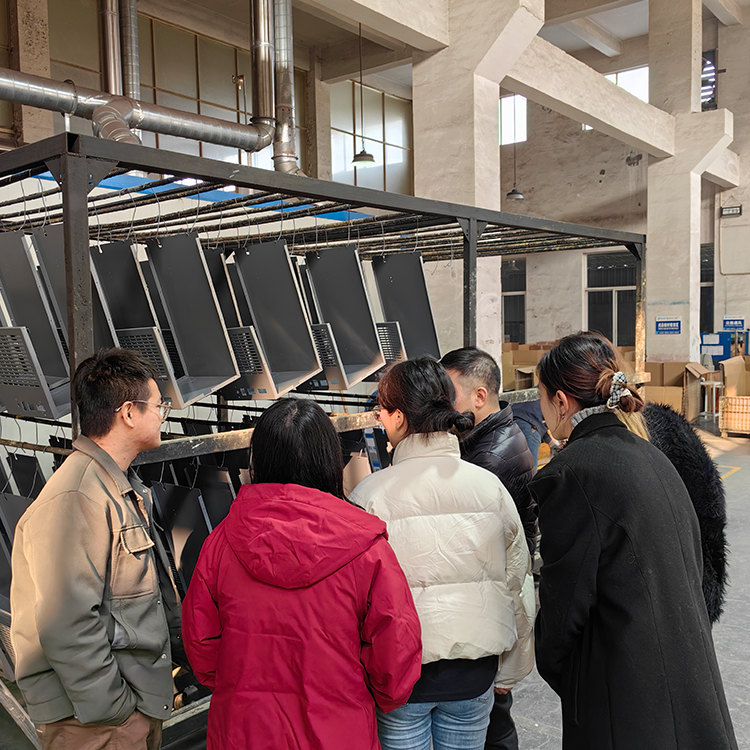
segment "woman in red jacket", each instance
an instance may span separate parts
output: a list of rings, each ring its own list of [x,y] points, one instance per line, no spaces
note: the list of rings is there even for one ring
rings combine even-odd
[[[419,622],[405,577],[387,541],[386,524],[345,500],[342,482],[342,459],[338,436],[323,409],[309,400],[284,399],[271,406],[258,421],[252,440],[251,470],[253,483],[242,488],[228,515],[204,543],[183,607],[183,639],[195,675],[213,691],[208,724],[208,750],[377,750],[376,705],[385,712],[405,704],[420,673],[421,647]]]

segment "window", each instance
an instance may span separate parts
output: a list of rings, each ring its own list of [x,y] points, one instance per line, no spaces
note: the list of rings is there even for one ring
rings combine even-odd
[[[635,256],[627,252],[613,252],[587,255],[587,329],[606,335],[616,346],[633,346],[635,342],[635,310],[637,273]]]
[[[645,102],[649,102],[649,71],[648,66],[642,67],[610,74],[604,77],[635,96]],[[583,123],[583,130],[593,130],[592,127]]]
[[[701,85],[701,105],[703,111],[717,109],[717,77],[716,72],[717,50],[703,51]]]
[[[332,176],[335,181],[403,194],[413,194],[412,137],[412,106],[410,101],[387,94],[354,81],[344,81],[330,86],[331,107]],[[362,150],[364,142],[364,149],[374,157],[375,163],[352,165],[353,156]],[[364,110],[364,127],[360,120],[362,106]]]
[[[500,97],[500,145],[508,145],[527,141],[527,99],[519,94]]]
[[[700,297],[700,333],[714,332],[714,247],[712,244],[701,245]]]
[[[246,122],[252,115],[252,97],[249,88],[252,84],[252,64],[249,52],[178,28],[139,14],[139,48],[142,100],[231,122]],[[243,163],[273,170],[272,148],[250,154],[238,149],[204,143],[199,143],[171,136],[143,132],[144,144],[234,163]],[[306,169],[306,115],[304,107],[306,79],[303,71],[295,71],[295,105],[297,124],[297,150],[302,170]],[[244,76],[245,88],[241,89],[236,82],[238,76]]]
[[[521,258],[507,260],[503,260],[501,266],[501,278],[503,309],[503,333],[505,342],[525,343],[525,302],[526,280],[526,260]]]

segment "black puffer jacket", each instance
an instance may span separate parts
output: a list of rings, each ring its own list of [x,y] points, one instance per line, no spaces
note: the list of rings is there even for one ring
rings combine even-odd
[[[514,420],[510,405],[501,400],[499,411],[486,418],[460,441],[461,454],[463,459],[488,470],[498,477],[514,499],[523,525],[528,544],[533,553],[536,536],[536,506],[531,496],[526,490],[526,486],[534,474],[535,469],[532,455],[527,445],[525,437]]]
[[[724,487],[717,468],[700,439],[685,418],[666,405],[648,404],[643,411],[652,444],[664,453],[676,469],[687,489],[699,521],[703,559],[703,591],[711,624],[715,623],[722,614],[727,578],[727,545],[725,533],[726,519],[726,505]]]

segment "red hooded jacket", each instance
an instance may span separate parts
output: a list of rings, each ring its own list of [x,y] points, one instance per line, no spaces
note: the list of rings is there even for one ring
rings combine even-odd
[[[198,679],[213,690],[208,725],[208,750],[376,750],[381,747],[377,738],[375,705],[387,712],[406,702],[421,671],[420,625],[406,579],[387,540],[386,526],[380,519],[331,495],[299,485],[262,484],[243,486],[227,517],[206,540],[183,605],[183,638],[190,662]]]

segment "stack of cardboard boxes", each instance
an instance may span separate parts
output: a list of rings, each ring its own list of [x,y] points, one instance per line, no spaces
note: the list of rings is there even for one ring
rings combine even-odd
[[[719,426],[722,436],[726,437],[728,433],[735,433],[750,434],[750,370],[750,356],[737,356],[720,362],[724,386],[719,417]]]

